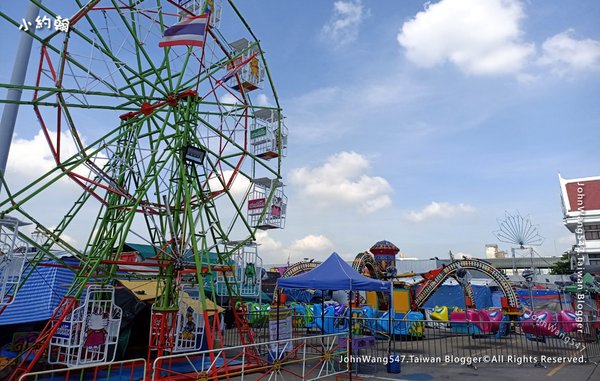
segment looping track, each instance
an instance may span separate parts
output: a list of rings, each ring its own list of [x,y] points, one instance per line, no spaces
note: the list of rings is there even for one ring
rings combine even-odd
[[[424,283],[419,289],[415,297],[414,304],[417,308],[421,308],[424,304],[434,293],[437,288],[441,286],[446,279],[451,276],[460,268],[479,271],[485,274],[496,282],[506,297],[509,305],[512,309],[519,310],[519,302],[518,297],[513,287],[510,283],[507,276],[502,273],[490,264],[484,261],[477,259],[464,259],[452,262],[448,265],[438,270],[434,270],[437,274]]]

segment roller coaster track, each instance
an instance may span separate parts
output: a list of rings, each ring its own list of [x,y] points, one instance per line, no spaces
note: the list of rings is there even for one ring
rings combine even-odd
[[[369,252],[363,252],[356,255],[354,260],[352,266],[359,274],[363,275],[365,268],[368,270],[369,274],[372,279],[380,279],[377,269],[377,265],[374,258],[373,254]],[[378,302],[380,306],[387,303],[385,294],[381,292],[377,292],[377,296]]]
[[[379,279],[379,275],[377,269],[377,265],[375,261],[374,257],[371,253],[367,252],[363,252],[358,254],[354,259],[352,267],[358,272],[363,275],[365,267],[369,272],[371,278],[375,279]],[[472,288],[469,282],[465,286],[465,292],[470,299],[473,304],[475,300]],[[377,295],[379,303],[383,302],[385,297],[384,293],[378,293]],[[473,305],[468,307],[475,307]]]
[[[301,261],[303,262],[298,262],[294,264],[287,268],[287,270],[282,274],[281,278],[294,276],[311,270],[317,267],[321,262],[313,262]]]
[[[468,298],[470,302],[471,303],[467,302],[467,307],[470,308],[476,308],[475,303],[475,299],[473,290],[472,286],[470,282],[466,282],[463,286],[464,292]],[[461,284],[458,279],[457,277],[453,276],[454,279],[460,284]]]
[[[502,273],[490,264],[484,261],[476,259],[455,260],[448,265],[438,269],[429,272],[429,277],[418,290],[414,299],[413,305],[413,309],[420,309],[425,303],[435,292],[437,288],[441,286],[448,277],[453,276],[456,271],[460,268],[479,271],[485,274],[497,283],[507,299],[508,305],[512,310],[517,311],[519,308],[519,300],[513,287],[510,283],[507,276]]]
[[[281,276],[281,278],[285,278],[294,276],[302,273],[307,272],[317,267],[321,262],[310,261],[304,261],[298,262],[293,264],[287,268],[285,272]],[[274,298],[277,294],[279,287],[276,285],[273,292]]]
[[[371,253],[367,252],[362,252],[357,255],[354,260],[352,266],[354,269],[362,275],[364,274],[364,269],[367,268],[371,277],[374,279],[378,279],[376,267],[377,266],[375,262],[374,257]]]

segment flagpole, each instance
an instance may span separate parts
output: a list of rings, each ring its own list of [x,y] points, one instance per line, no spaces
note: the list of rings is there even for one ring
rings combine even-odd
[[[395,313],[393,297],[394,291],[393,281],[390,281],[390,296],[389,301],[390,299],[388,310],[389,314],[388,315],[389,320],[388,323],[389,330],[388,331],[389,336],[388,347],[388,361],[392,353],[391,349],[392,341],[394,333],[394,323]],[[394,352],[395,350],[395,339],[394,341]]]
[[[352,320],[352,299],[353,293],[352,289],[352,285],[351,283],[351,288],[349,292],[349,305],[350,309],[349,324],[348,330],[349,328],[349,341],[348,346],[349,358],[351,359],[353,355],[352,342],[353,333]],[[351,370],[349,374],[349,380],[352,381],[352,367]],[[358,372],[358,364],[357,366],[357,374]]]

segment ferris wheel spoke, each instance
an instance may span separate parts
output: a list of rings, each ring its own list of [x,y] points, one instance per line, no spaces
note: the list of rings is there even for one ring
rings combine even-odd
[[[122,92],[126,90],[132,90],[136,95],[141,96],[145,95],[137,92],[135,86],[140,86],[140,89],[144,89],[147,87],[154,90],[166,98],[167,94],[166,89],[159,87],[144,76],[140,75],[140,71],[134,68],[122,60],[118,58],[111,52],[106,44],[102,39],[97,29],[93,29],[94,35],[101,42],[101,46],[97,44],[92,40],[75,28],[71,30],[74,33],[94,49],[96,49],[114,64],[127,84],[116,90]],[[151,70],[156,73],[156,69],[152,66]],[[133,82],[131,81],[135,78],[137,81]],[[89,21],[92,26],[93,22]]]
[[[98,59],[104,62],[111,78],[115,81],[113,74],[117,72],[121,74],[122,79],[129,83],[127,74],[125,73],[124,69],[126,65],[113,54],[105,54],[106,51],[111,52],[113,51],[110,42],[106,42],[101,33],[92,20],[88,12],[84,17],[90,27],[94,37],[98,41],[88,40],[92,47],[92,53],[97,50],[102,56],[106,56],[114,65],[116,69],[110,69],[106,60]],[[119,90],[115,83],[115,88],[120,92],[127,89],[131,89],[136,96],[139,96],[135,88],[126,87]],[[106,13],[103,13],[105,19],[107,34],[110,29],[108,26],[106,18]],[[82,7],[82,3],[78,0],[76,0],[78,5]],[[127,40],[123,38],[123,44],[125,44]],[[110,39],[110,34],[108,34],[108,38]],[[117,51],[121,50],[122,46]]]
[[[111,0],[114,5],[121,20],[134,42],[137,58],[138,72],[142,72],[142,64],[140,54],[145,61],[151,68],[155,76],[156,81],[160,83],[162,88],[165,93],[169,93],[169,87],[163,80],[160,74],[149,55],[144,47],[145,41],[140,40],[136,32],[135,16],[137,12],[134,6],[130,12],[131,22],[128,22],[121,8],[119,8],[115,0]],[[145,87],[142,87],[142,96],[145,96]],[[152,20],[151,25],[156,24],[156,20]]]
[[[61,50],[48,43],[48,41],[33,33],[29,31],[22,33],[25,33],[36,41],[40,43],[44,47],[48,48],[55,53],[60,54]],[[67,56],[66,59],[73,64],[83,71],[89,70],[85,65],[78,62],[71,57]],[[14,26],[18,28],[20,24],[1,11],[0,12],[0,16],[6,21],[10,23]],[[104,83],[108,88],[117,93],[119,93],[118,89],[112,87],[109,83]],[[95,79],[101,81],[100,77]]]
[[[131,74],[134,74],[138,72],[113,55],[101,36],[93,21],[91,20],[90,13],[93,9],[92,7],[99,1],[91,1],[84,6],[80,1],[77,1],[80,8],[77,14],[76,22],[80,22],[82,19],[86,19],[88,25],[92,27],[92,34],[101,41],[102,46],[97,45],[96,43],[85,34],[81,32],[75,23],[72,23],[69,30],[65,36],[66,40],[71,34],[75,35],[94,49],[98,49],[100,53],[109,58],[110,58],[117,67],[121,66],[120,70],[124,69]],[[42,41],[53,47],[52,50],[60,54],[60,49],[51,45],[49,43],[53,38],[58,37],[58,33],[54,33]],[[34,1],[43,10],[53,17],[57,18],[57,15],[49,9]],[[80,69],[85,72],[87,67],[77,62],[76,66]],[[145,84],[151,87],[155,85],[146,80]],[[68,57],[63,57],[68,61],[75,62]]]
[[[74,82],[77,88],[83,88],[85,89],[86,87],[81,85],[80,80],[81,79],[86,79],[86,83],[89,78],[89,74],[90,70],[88,70],[85,77],[84,76],[80,76],[75,73],[71,64],[71,63],[67,62],[65,66],[69,71],[70,75]],[[88,104],[90,104],[85,97],[85,94],[80,98],[78,94],[77,95],[70,92],[69,96],[72,97],[76,100],[77,100],[82,104],[90,105]]]
[[[234,226],[241,221],[246,230],[253,236],[253,229],[250,225],[245,217],[244,213],[238,205],[240,201],[235,199],[230,190],[232,186],[233,181],[235,181],[235,175],[233,172],[229,177],[228,181],[226,182],[223,176],[216,176],[219,182],[220,189],[222,189],[221,193],[224,193],[227,201],[236,211],[225,230],[221,226],[222,236],[230,236],[234,230]],[[212,169],[213,173],[219,173],[219,169],[209,158],[208,162]],[[247,189],[240,203],[244,203],[249,193],[249,189]],[[210,181],[206,182],[210,185]]]
[[[89,95],[113,99],[122,98],[130,99],[130,101],[120,105],[108,106],[103,104],[89,103],[91,102],[72,103],[62,102],[62,106],[83,109],[91,109],[125,111],[134,111],[139,109],[139,107],[133,108],[130,104],[138,98],[134,96],[125,96],[113,93],[109,93],[83,90],[45,87],[29,86],[19,86],[7,84],[0,84],[0,88],[8,88],[19,89],[24,92],[29,91],[42,91],[45,93],[35,100],[8,101],[4,99],[0,101],[0,103],[26,105],[31,105],[51,107],[56,107],[60,104],[57,102],[44,101],[59,94],[74,95]],[[163,98],[152,98],[153,101],[159,101]]]

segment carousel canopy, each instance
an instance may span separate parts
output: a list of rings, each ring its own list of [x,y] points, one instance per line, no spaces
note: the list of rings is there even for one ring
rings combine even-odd
[[[390,291],[390,283],[366,277],[360,274],[344,261],[335,251],[334,253],[316,268],[310,271],[296,276],[285,278],[279,278],[277,284],[279,288],[290,289],[340,290],[361,291]]]

